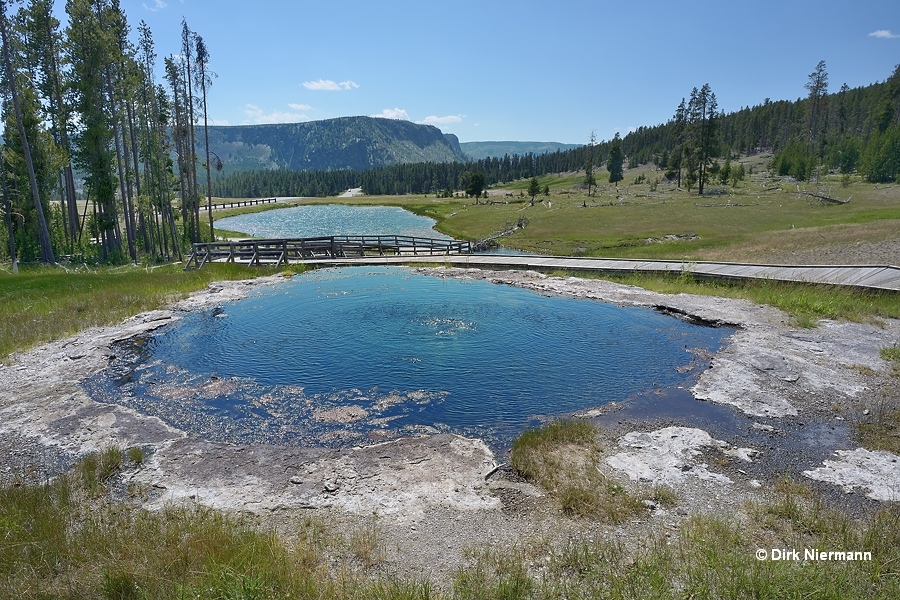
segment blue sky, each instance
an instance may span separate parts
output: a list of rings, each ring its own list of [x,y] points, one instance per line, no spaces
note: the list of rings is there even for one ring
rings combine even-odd
[[[666,122],[693,87],[709,83],[725,112],[765,101],[806,96],[804,85],[819,60],[826,60],[830,91],[837,91],[844,82],[854,88],[887,79],[900,61],[900,8],[896,0],[708,2],[573,0],[533,1],[451,0],[288,1],[204,0],[121,0],[133,30],[144,19],[152,29],[159,57],[179,52],[181,18],[206,41],[216,78],[209,96],[210,117],[217,123],[232,125],[315,120],[354,115],[386,116],[433,124],[465,141],[511,140],[586,143],[593,130],[601,141],[639,126]]]

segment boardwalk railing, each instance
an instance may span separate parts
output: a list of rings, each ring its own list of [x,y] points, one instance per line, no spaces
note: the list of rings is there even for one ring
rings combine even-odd
[[[193,244],[191,253],[184,270],[203,267],[206,263],[215,261],[236,262],[252,265],[280,265],[295,261],[375,256],[429,256],[471,253],[471,242],[396,235],[378,235],[374,236],[328,236],[307,238],[257,239]]]
[[[243,207],[255,205],[275,203],[277,202],[277,198],[263,198],[259,199],[237,200],[224,203],[215,203],[211,205],[211,208],[215,210],[229,208]],[[205,204],[202,208],[206,208]]]

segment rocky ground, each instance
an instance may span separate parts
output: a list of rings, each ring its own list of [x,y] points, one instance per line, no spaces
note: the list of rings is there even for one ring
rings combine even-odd
[[[499,284],[523,286],[545,294],[559,294],[664,310],[680,318],[736,327],[735,333],[688,390],[654,390],[628,401],[578,415],[600,425],[600,465],[606,474],[639,491],[662,484],[676,492],[676,506],[665,508],[649,501],[646,515],[617,527],[564,516],[540,489],[518,479],[482,441],[444,434],[341,450],[223,444],[194,439],[156,419],[117,405],[98,404],[86,396],[78,382],[104,368],[112,357],[111,344],[167,325],[185,312],[241,299],[253,286],[277,284],[280,277],[216,284],[169,309],[138,315],[115,327],[92,329],[14,357],[10,365],[0,366],[0,484],[39,481],[65,470],[79,455],[111,445],[140,446],[148,456],[142,465],[123,474],[123,480],[150,510],[171,502],[189,501],[250,514],[287,537],[298,535],[305,516],[315,514],[339,536],[368,528],[379,534],[377,569],[390,573],[443,581],[468,559],[466,550],[483,546],[552,545],[574,537],[613,539],[636,544],[650,532],[673,532],[687,515],[701,511],[740,516],[745,501],[766,497],[776,479],[785,474],[808,481],[836,505],[861,514],[884,502],[900,500],[900,466],[895,455],[862,449],[853,440],[852,422],[898,396],[897,385],[878,349],[898,343],[900,322],[886,321],[872,325],[828,321],[811,330],[794,329],[781,311],[743,301],[691,295],[664,295],[604,281],[551,277],[531,272],[500,272],[453,269],[419,269],[433,276],[487,279]]]

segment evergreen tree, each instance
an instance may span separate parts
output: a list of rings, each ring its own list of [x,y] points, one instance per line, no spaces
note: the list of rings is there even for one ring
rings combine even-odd
[[[467,196],[475,197],[476,199],[480,197],[485,185],[485,179],[484,175],[481,171],[477,171],[470,174],[465,190]]]
[[[201,36],[195,34],[196,64],[197,71],[196,84],[200,89],[201,94],[204,125],[205,148],[206,158],[205,165],[207,176],[207,205],[210,234],[210,239],[215,240],[212,209],[212,194],[211,171],[208,124],[207,97],[207,91],[212,82],[211,78],[212,74],[208,69],[209,53]]]
[[[66,77],[63,71],[61,51],[64,43],[60,30],[60,24],[53,14],[53,0],[32,0],[20,12],[19,24],[24,31],[25,44],[30,47],[27,53],[34,63],[26,67],[37,75],[34,79],[36,88],[44,102],[43,118],[47,121],[56,146],[61,150],[63,163],[60,182],[63,231],[70,252],[74,251],[74,245],[79,229],[79,219],[71,157],[72,147],[69,138],[69,128],[71,108],[65,98]]]
[[[109,4],[103,0],[97,0],[93,6],[91,0],[68,0],[66,9],[70,22],[66,31],[68,54],[67,58],[72,70],[72,86],[79,123],[75,139],[75,164],[86,174],[85,183],[89,202],[93,204],[93,219],[99,239],[102,258],[105,261],[118,259],[122,254],[119,214],[115,203],[116,185],[113,148],[114,133],[110,99],[107,93],[107,68],[116,61],[112,36],[107,27]]]
[[[867,145],[860,164],[860,170],[870,182],[892,182],[900,179],[900,125],[896,124],[883,131],[875,133]]]
[[[594,161],[594,145],[596,141],[595,133],[592,130],[587,150],[587,156],[585,162],[585,178],[584,183],[588,189],[588,197],[592,196],[592,189],[596,184],[596,179],[593,173]]]
[[[0,0],[0,38],[2,38],[2,50],[5,75],[17,131],[21,145],[21,151],[27,173],[30,190],[38,226],[38,236],[41,261],[45,263],[56,263],[48,224],[43,205],[32,153],[31,145],[26,128],[19,90],[20,83],[13,68],[11,40],[8,34],[6,4],[4,0]]]
[[[681,188],[682,182],[682,176],[683,156],[685,140],[684,138],[687,119],[687,110],[685,100],[683,97],[669,126],[670,130],[669,152],[665,156],[665,160],[659,166],[666,169],[666,176],[670,179],[675,177],[677,181],[677,186]]]
[[[827,122],[827,105],[828,77],[825,60],[820,60],[815,70],[811,73],[805,86],[809,93],[807,108],[807,151],[821,158],[821,142],[824,138],[824,127]]]
[[[715,155],[717,140],[716,136],[718,121],[717,111],[718,107],[715,95],[708,84],[704,84],[699,91],[696,87],[692,90],[687,109],[686,142],[689,164],[689,177],[698,183],[698,193],[702,196],[708,176],[708,169]]]
[[[609,182],[617,185],[618,182],[623,180],[624,176],[623,170],[624,160],[621,141],[618,131],[614,137],[610,145],[609,153],[607,161],[607,169],[609,173]]]
[[[535,198],[540,192],[540,184],[538,179],[536,176],[531,178],[528,189],[527,193],[531,198],[531,205],[534,205]]]

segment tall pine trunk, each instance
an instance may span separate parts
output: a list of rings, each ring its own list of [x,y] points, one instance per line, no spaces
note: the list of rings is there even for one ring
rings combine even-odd
[[[0,38],[2,36],[3,58],[18,130],[22,145],[24,158],[38,222],[38,234],[42,263],[56,264],[48,226],[44,213],[36,178],[30,145],[26,133],[19,101],[15,76],[12,66],[6,20],[6,8],[4,0],[0,0]]]

